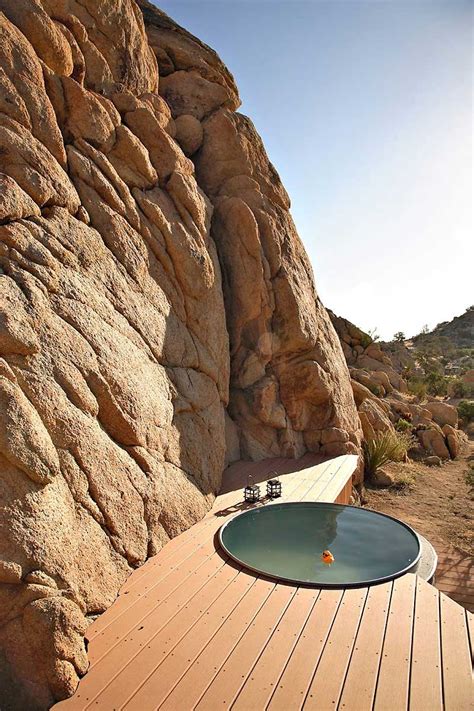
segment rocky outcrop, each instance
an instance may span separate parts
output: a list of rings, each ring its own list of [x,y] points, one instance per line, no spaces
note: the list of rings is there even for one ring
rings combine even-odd
[[[289,214],[289,200],[250,120],[236,113],[239,101],[234,81],[215,53],[150,5],[141,2],[149,36],[139,7],[131,0],[0,0],[0,569],[0,693],[2,708],[43,709],[72,692],[88,665],[83,639],[88,620],[111,604],[126,576],[172,537],[202,517],[219,489],[226,459],[298,456],[308,451],[330,456],[358,451],[361,435],[347,368],[335,331],[315,292],[312,271]]]
[[[346,360],[351,372],[352,377],[368,387],[374,390],[376,394],[383,397],[394,389],[402,393],[407,393],[407,385],[396,366],[394,357],[378,343],[373,341],[371,337],[349,321],[336,315],[332,311],[328,311],[332,322],[340,339]]]
[[[230,391],[228,412],[238,432],[241,457],[253,459],[279,455],[294,457],[309,451],[332,455],[337,448],[323,441],[322,433],[329,427],[343,433],[338,441],[337,454],[358,452],[359,434],[345,364],[336,335],[314,289],[312,270],[289,213],[289,199],[274,168],[268,160],[261,140],[249,119],[235,112],[238,99],[231,77],[216,64],[215,54],[187,33],[170,26],[169,20],[145,2],[139,2],[145,14],[150,45],[155,49],[160,71],[160,90],[169,105],[183,150],[191,152],[198,182],[214,206],[211,234],[215,242],[223,274],[223,287],[230,346]]]
[[[414,439],[414,444],[409,453],[412,457],[425,460],[435,456],[441,460],[454,459],[464,446],[465,436],[458,428],[458,416],[456,408],[435,398],[429,398],[428,402],[418,403],[407,392],[407,385],[401,374],[409,363],[412,368],[414,362],[405,346],[398,344],[380,344],[373,342],[369,335],[365,333],[349,321],[328,311],[340,340],[349,368],[354,397],[359,414],[365,440],[373,440],[379,433],[394,429],[402,421],[404,431],[410,430]]]

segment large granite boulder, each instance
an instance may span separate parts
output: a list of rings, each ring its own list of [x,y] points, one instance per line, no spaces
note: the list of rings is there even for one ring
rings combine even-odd
[[[72,693],[88,665],[83,636],[89,620],[111,604],[127,575],[171,538],[203,516],[219,490],[225,461],[281,455],[298,457],[307,451],[330,455],[359,451],[361,432],[347,368],[337,336],[315,292],[311,268],[289,213],[289,200],[250,120],[236,113],[239,101],[234,81],[215,53],[150,5],[141,3],[145,17],[133,0],[0,0],[0,707],[41,710]]]

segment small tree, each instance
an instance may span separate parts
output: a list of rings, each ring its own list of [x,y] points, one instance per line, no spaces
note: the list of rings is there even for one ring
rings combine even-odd
[[[474,421],[474,402],[472,401],[463,400],[459,404],[457,408],[459,416],[466,424]]]
[[[401,343],[402,343],[406,340],[404,332],[400,331],[394,334],[394,341]]]

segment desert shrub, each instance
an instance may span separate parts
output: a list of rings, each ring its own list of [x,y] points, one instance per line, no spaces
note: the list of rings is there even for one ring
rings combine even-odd
[[[402,473],[397,475],[393,484],[391,488],[397,492],[401,494],[407,494],[413,489],[416,480],[414,475],[411,473]]]
[[[474,401],[462,400],[458,405],[457,409],[459,417],[465,422],[468,423],[474,421]]]
[[[463,382],[460,378],[452,378],[449,383],[448,392],[451,397],[458,398],[469,398],[474,397],[474,385],[470,383]]]
[[[456,398],[460,398],[465,397],[465,385],[461,379],[457,378],[453,378],[449,385],[449,392],[452,397]]]
[[[420,402],[426,397],[427,393],[427,386],[423,379],[419,378],[410,378],[407,383],[408,391],[413,395],[417,397]]]
[[[449,379],[441,374],[437,372],[430,372],[426,377],[426,382],[428,393],[432,395],[438,396],[442,396],[447,394]]]
[[[413,426],[412,423],[407,420],[403,418],[400,418],[396,424],[395,426],[397,431],[402,432],[406,432],[411,431]]]
[[[413,443],[413,439],[411,435],[405,432],[399,432],[388,430],[381,433],[377,433],[373,439],[364,441],[365,468],[370,477],[375,473],[377,469],[390,461],[398,462],[403,460]]]
[[[364,349],[368,347],[373,341],[373,340],[369,334],[363,333],[360,339],[361,344]]]

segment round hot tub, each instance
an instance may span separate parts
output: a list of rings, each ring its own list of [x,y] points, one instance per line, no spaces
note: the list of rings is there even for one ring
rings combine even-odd
[[[219,533],[220,545],[232,559],[247,568],[266,576],[290,582],[324,588],[345,588],[371,585],[387,581],[416,570],[421,554],[420,540],[415,531],[402,522],[387,515],[366,509],[337,504],[309,502],[274,504],[254,508],[237,516],[222,526]],[[329,551],[335,561],[330,564],[323,562],[322,555],[324,551]]]

